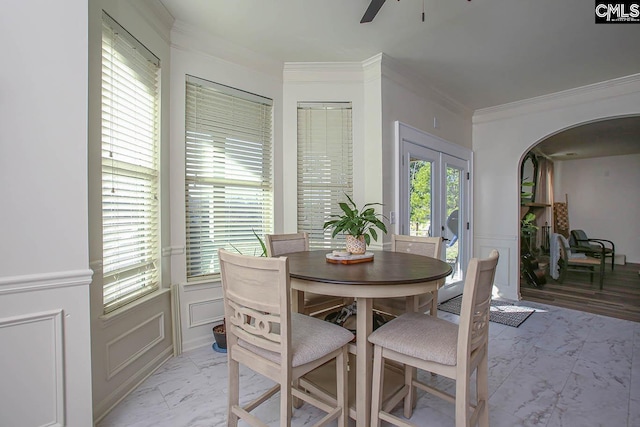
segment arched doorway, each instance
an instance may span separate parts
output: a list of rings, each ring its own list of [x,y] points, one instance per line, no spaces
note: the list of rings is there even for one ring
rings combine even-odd
[[[624,190],[640,179],[640,142],[636,139],[640,132],[640,116],[636,115],[594,121],[570,127],[543,139],[529,149],[521,158],[520,243],[520,293],[524,299],[552,303],[607,315],[635,320],[640,317],[640,291],[636,297],[633,285],[627,289],[626,283],[636,280],[635,288],[640,287],[640,278],[637,273],[640,254],[634,252],[634,238],[640,230],[637,224],[638,190]],[[552,269],[549,236],[554,232],[568,236],[569,229],[587,229],[591,237],[615,239],[619,252],[629,252],[630,263],[621,264],[617,272],[606,268],[603,277],[606,283],[601,291],[598,287],[599,274],[593,284],[588,275],[577,274],[561,284],[549,274]],[[554,225],[553,202],[565,203],[567,218]],[[528,184],[533,177],[534,185],[521,185]]]
[[[560,131],[591,122],[640,114],[640,74],[547,96],[474,112],[473,119],[474,183],[473,225],[474,235],[473,256],[487,256],[493,248],[500,250],[501,260],[497,268],[494,286],[494,295],[513,300],[521,299],[519,284],[520,268],[519,212],[520,208],[520,167],[524,154],[540,142]]]

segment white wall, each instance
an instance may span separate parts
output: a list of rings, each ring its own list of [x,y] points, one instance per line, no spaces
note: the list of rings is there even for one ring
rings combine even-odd
[[[195,34],[176,21],[171,33],[171,104],[170,108],[171,140],[170,156],[171,230],[171,247],[169,251],[171,259],[171,282],[174,286],[174,305],[176,325],[180,329],[175,331],[178,353],[213,343],[212,326],[221,322],[224,317],[223,297],[220,280],[215,277],[208,281],[186,282],[185,194],[185,89],[187,74],[273,99],[274,133],[274,181],[275,229],[282,229],[282,192],[278,190],[283,186],[282,148],[282,64],[275,63],[257,54],[235,46],[229,46],[226,42],[204,34]]]
[[[499,294],[507,298],[519,299],[519,211],[520,207],[519,172],[520,161],[528,150],[549,135],[577,125],[605,118],[640,114],[640,74],[585,87],[475,112],[473,120],[473,148],[475,155],[474,209],[475,231],[475,252],[479,253],[495,246],[500,252],[501,258],[496,279]]]
[[[34,425],[89,426],[92,422],[89,311],[89,284],[91,277],[87,244],[87,2],[76,0],[51,1],[35,0],[28,2],[3,2],[0,17],[0,38],[2,45],[2,64],[0,76],[0,237],[0,340],[2,351],[0,365],[0,426]]]
[[[554,162],[554,201],[564,201],[568,196],[569,222],[571,229],[583,229],[590,238],[601,238],[613,241],[616,246],[616,254],[624,254],[628,263],[640,263],[640,223],[638,219],[640,214],[640,154],[635,155],[617,156]]]
[[[422,131],[439,137],[448,142],[471,149],[471,112],[442,94],[431,89],[426,81],[413,75],[399,64],[383,54],[381,59],[382,87],[381,97],[382,105],[381,131],[382,135],[382,151],[383,191],[386,216],[392,210],[399,211],[398,176],[398,169],[396,163],[399,162],[398,149],[395,144],[395,131],[394,122],[398,121]]]

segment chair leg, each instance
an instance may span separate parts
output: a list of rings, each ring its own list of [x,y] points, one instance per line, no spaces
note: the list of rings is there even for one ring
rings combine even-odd
[[[484,355],[477,368],[476,386],[477,394],[477,405],[484,404],[482,411],[478,416],[478,423],[479,427],[489,427],[489,408],[488,379],[488,359],[487,350],[485,347]]]
[[[469,383],[470,379],[468,374],[466,374],[462,377],[458,377],[456,380],[455,407],[455,427],[470,427],[470,416],[469,412],[470,402],[470,388]]]
[[[291,385],[292,383],[290,375],[283,375],[283,378],[281,378],[280,387],[280,427],[291,427],[291,422],[293,406],[293,400],[291,390]]]
[[[408,386],[408,390],[407,394],[404,398],[404,418],[411,418],[412,416],[413,409],[415,405],[417,394],[414,386],[413,385],[413,381],[416,377],[417,373],[415,368],[404,364],[404,380],[405,386]]]
[[[382,356],[382,347],[376,345],[374,348],[373,373],[372,380],[372,390],[371,413],[371,427],[380,427],[379,412],[381,408],[382,400],[382,391],[384,380],[384,362]]]
[[[349,411],[348,397],[347,368],[348,353],[346,347],[344,347],[341,353],[336,359],[336,398],[337,402],[342,408],[342,412],[340,418],[338,418],[338,427],[348,427]]]
[[[237,427],[239,418],[233,413],[232,408],[235,406],[239,405],[239,363],[233,360],[229,356],[228,361],[228,400],[227,417],[228,421],[227,425],[230,427]]]
[[[430,315],[434,317],[437,317],[437,313],[438,309],[437,310],[438,304],[438,291],[436,290],[432,292],[432,298],[430,310]]]
[[[611,256],[611,270],[614,271],[615,252],[616,251],[612,251]]]

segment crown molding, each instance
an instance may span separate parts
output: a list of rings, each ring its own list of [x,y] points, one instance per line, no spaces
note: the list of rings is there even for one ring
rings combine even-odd
[[[171,29],[174,23],[175,19],[169,12],[161,1],[157,0],[143,0],[139,1],[131,2],[132,7],[139,13],[141,18],[146,22],[162,37],[165,42],[170,43],[170,37]]]
[[[334,83],[345,82],[350,83],[363,81],[363,68],[361,62],[285,62],[283,69],[283,79],[285,83],[302,82],[319,82]]]
[[[243,66],[255,71],[270,75],[280,81],[282,81],[282,75],[283,63],[262,54],[232,43],[224,39],[206,32],[200,31],[194,29],[183,21],[176,20],[173,25],[171,32],[171,47],[178,50],[196,53],[214,58],[215,60],[238,66]]]
[[[475,124],[510,118],[549,110],[574,106],[590,102],[612,98],[633,93],[640,92],[640,73],[604,81],[593,84],[575,88],[497,106],[476,110],[473,116],[473,123]]]
[[[473,114],[473,110],[465,106],[453,98],[436,89],[424,75],[420,75],[400,61],[393,58],[383,53],[382,52],[369,60],[379,57],[382,65],[381,69],[382,75],[408,89],[408,90],[434,102],[438,105],[453,113],[470,119]]]

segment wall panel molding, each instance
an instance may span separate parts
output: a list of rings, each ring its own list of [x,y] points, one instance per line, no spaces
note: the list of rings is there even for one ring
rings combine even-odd
[[[0,412],[6,425],[22,425],[26,422],[32,425],[61,426],[66,425],[65,374],[63,319],[63,309],[10,317],[0,318],[0,340],[3,344],[3,359],[12,361],[10,366],[0,370],[3,378],[0,388],[0,395],[4,396],[0,404]],[[34,408],[22,407],[26,402],[30,402]]]
[[[105,347],[106,357],[107,380],[109,380],[140,358],[151,348],[165,339],[164,320],[164,311],[152,317],[108,342]]]
[[[220,321],[224,318],[224,302],[223,298],[216,298],[212,299],[205,299],[188,303],[189,322],[188,327],[191,328],[197,327]]]

